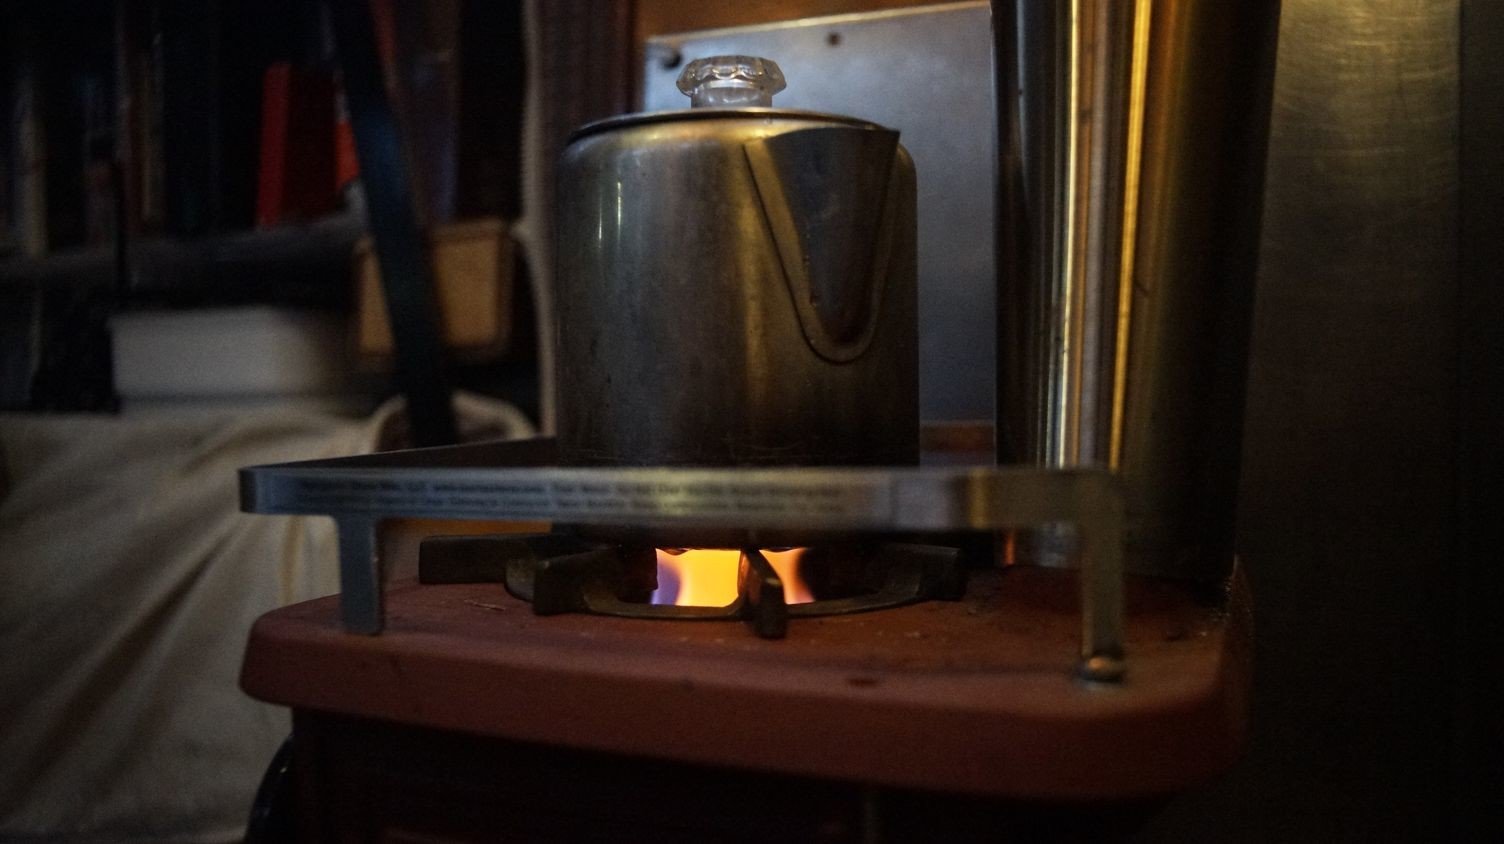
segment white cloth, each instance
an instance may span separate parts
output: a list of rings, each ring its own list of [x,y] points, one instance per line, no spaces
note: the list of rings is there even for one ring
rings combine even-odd
[[[333,525],[328,518],[259,516],[239,513],[236,469],[249,465],[338,456],[372,451],[395,411],[390,405],[370,419],[357,422],[303,411],[142,420],[83,417],[0,416],[0,840],[215,841],[239,839],[258,781],[290,727],[287,710],[253,701],[239,690],[238,675],[249,626],[259,615],[279,606],[339,591]],[[487,418],[495,433],[519,437],[531,431],[521,414],[471,399],[460,402],[461,419]]]

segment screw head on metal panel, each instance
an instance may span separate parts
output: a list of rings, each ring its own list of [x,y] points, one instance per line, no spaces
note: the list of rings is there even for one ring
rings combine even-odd
[[[677,84],[680,91],[691,98],[691,107],[771,107],[773,95],[785,89],[786,82],[777,62],[759,57],[732,55],[701,58],[689,63],[679,77]]]

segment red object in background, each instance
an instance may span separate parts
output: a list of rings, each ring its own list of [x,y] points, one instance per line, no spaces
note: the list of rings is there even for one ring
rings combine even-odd
[[[257,227],[271,227],[291,220],[313,218],[336,210],[339,200],[336,177],[335,87],[330,73],[293,68],[289,63],[280,62],[268,67],[263,80],[262,120],[256,218]]]
[[[337,194],[342,194],[346,186],[359,177],[359,168],[353,133],[343,92],[336,91],[336,107],[334,129],[334,175],[332,187]]]

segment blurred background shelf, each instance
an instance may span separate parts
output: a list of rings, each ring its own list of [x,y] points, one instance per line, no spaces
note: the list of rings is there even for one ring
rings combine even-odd
[[[510,290],[533,282],[510,238],[521,209],[523,62],[521,5],[444,0],[333,0],[327,4],[293,0],[19,0],[0,10],[0,182],[0,410],[114,412],[122,408],[110,342],[117,325],[150,326],[159,312],[198,308],[239,333],[271,323],[245,312],[245,324],[235,323],[234,309],[275,308],[289,324],[321,323],[319,343],[327,345],[329,319],[340,325],[340,352],[361,375],[372,400],[408,390],[402,338],[423,322],[439,350],[437,376],[510,400],[536,415],[539,404],[530,292]],[[486,230],[489,248],[446,271],[395,271],[398,315],[388,321],[386,286],[372,268],[371,233],[392,232],[390,209],[366,202],[392,170],[375,159],[362,173],[353,118],[379,107],[373,99],[352,106],[356,77],[375,88],[408,172],[398,177],[412,206],[412,236],[449,244],[454,227]],[[353,11],[365,30],[366,61],[345,68],[339,25]],[[159,360],[196,384],[212,355],[189,355]],[[114,317],[144,313],[148,320],[122,323]],[[435,300],[437,318],[414,305]]]
[[[365,233],[364,223],[357,214],[344,212],[310,222],[188,238],[150,237],[129,243],[122,251],[111,245],[75,248],[36,258],[12,258],[0,262],[0,285],[55,287],[114,292],[122,302],[172,305],[270,303],[320,307],[346,307],[351,301],[350,264],[356,244]]]

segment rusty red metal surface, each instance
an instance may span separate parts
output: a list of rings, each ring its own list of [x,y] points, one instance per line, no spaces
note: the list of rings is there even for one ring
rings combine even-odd
[[[726,767],[917,789],[1005,797],[1067,799],[1125,798],[1174,792],[1211,776],[1232,762],[1243,737],[1251,626],[1242,579],[1213,607],[1180,583],[1129,580],[1128,679],[1119,686],[1084,686],[1071,674],[1079,637],[1075,577],[1070,572],[1017,568],[976,573],[964,601],[922,604],[858,615],[798,620],[783,641],[758,640],[738,622],[651,621],[575,615],[540,617],[498,585],[396,585],[389,590],[388,629],[379,637],[343,633],[334,597],[295,605],[263,616],[252,631],[241,678],[247,693],[273,703],[537,743]]]

